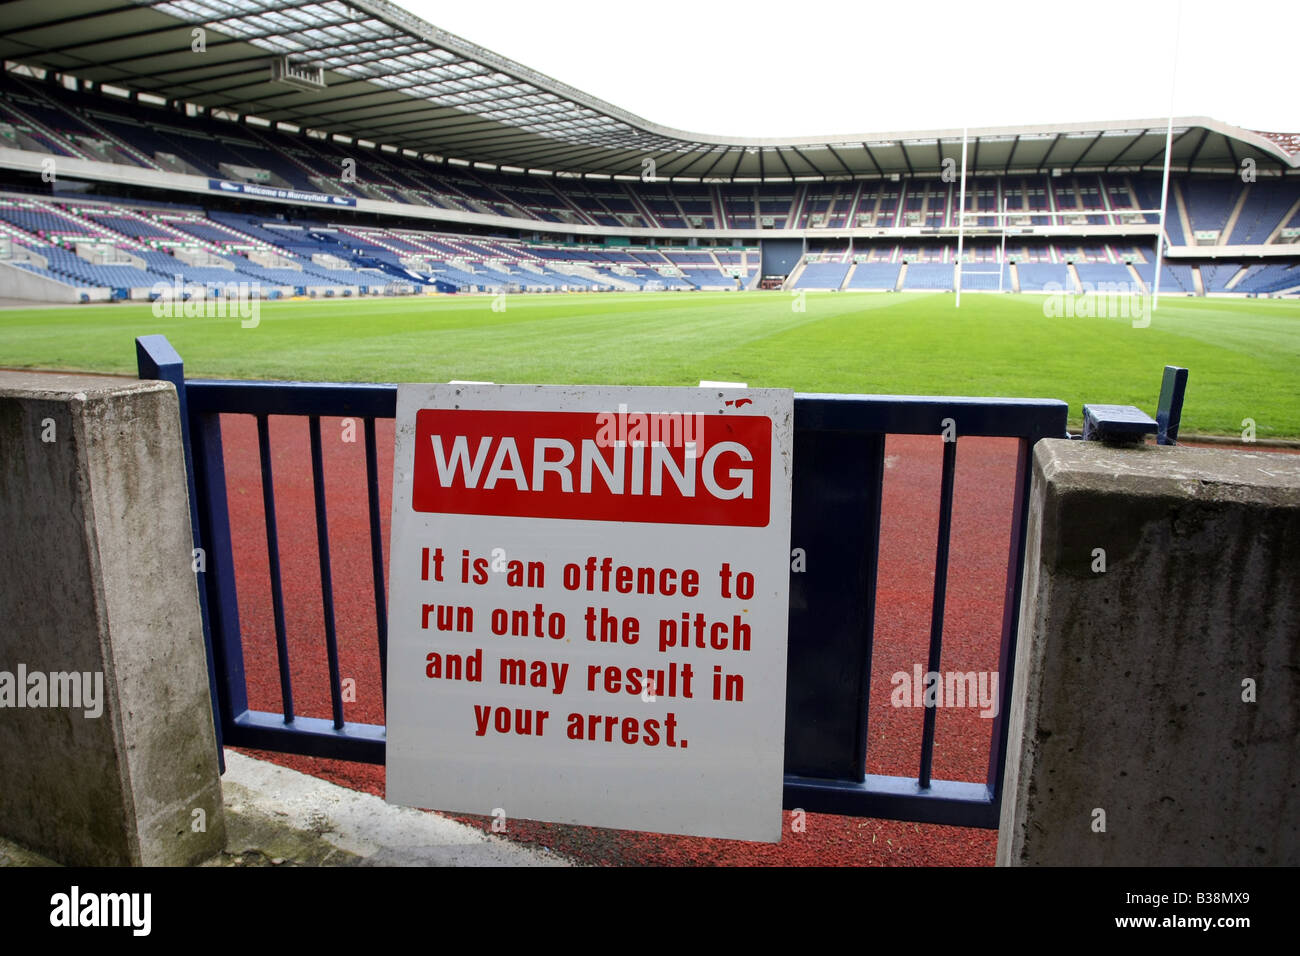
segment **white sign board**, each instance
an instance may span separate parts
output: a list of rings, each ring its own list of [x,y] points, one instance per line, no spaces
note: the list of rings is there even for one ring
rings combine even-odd
[[[785,712],[793,397],[785,390],[458,385],[402,385],[398,393],[390,572],[387,731],[387,799],[393,803],[481,815],[761,841],[780,840]]]

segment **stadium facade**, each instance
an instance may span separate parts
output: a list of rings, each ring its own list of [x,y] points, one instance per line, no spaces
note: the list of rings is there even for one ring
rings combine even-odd
[[[1300,134],[1256,133],[1204,118],[1174,119],[1163,233],[1160,214],[1167,120],[1148,120],[969,130],[962,178],[963,130],[947,130],[789,139],[723,139],[658,126],[423,22],[386,1],[254,2],[85,0],[55,6],[23,0],[5,5],[0,86],[0,296],[71,301],[148,297],[177,280],[211,289],[247,282],[273,296],[421,292],[783,288],[881,290],[1039,291],[1119,284],[1150,290],[1157,278],[1157,239],[1165,237],[1158,282],[1163,295],[1300,295]]]

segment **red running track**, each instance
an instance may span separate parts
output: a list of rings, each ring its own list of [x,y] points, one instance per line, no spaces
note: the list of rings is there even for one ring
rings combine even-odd
[[[916,776],[923,709],[890,706],[891,674],[926,669],[943,444],[938,436],[891,436],[887,441],[867,761],[869,773]],[[789,813],[780,845],[691,838],[509,820],[507,836],[602,865],[993,865],[996,849],[995,831],[810,814],[804,832],[792,833]],[[1010,439],[965,438],[959,443],[941,671],[997,671],[1017,442]],[[343,705],[347,721],[384,723],[365,489],[365,452],[359,420],[351,443],[341,419],[321,420],[341,676],[355,680],[356,700]],[[307,418],[271,417],[270,430],[281,563],[294,698],[298,715],[330,718]],[[222,424],[249,703],[253,709],[281,711],[255,419],[247,415],[225,415]],[[933,778],[984,782],[992,722],[969,708],[938,708]],[[383,767],[253,751],[258,756],[358,790],[383,796]],[[377,422],[384,545],[388,542],[394,422]],[[457,817],[483,828],[490,822],[484,817]]]

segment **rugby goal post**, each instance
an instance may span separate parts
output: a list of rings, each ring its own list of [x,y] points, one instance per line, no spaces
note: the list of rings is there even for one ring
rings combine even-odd
[[[1152,312],[1158,309],[1161,275],[1165,250],[1168,245],[1166,228],[1174,119],[1175,97],[1177,86],[1181,32],[1182,6],[1181,2],[1177,6],[1176,24],[1170,78],[1170,109],[1166,132],[1160,206],[1158,210],[1126,210],[1126,214],[1158,214],[1158,228],[1155,246],[1155,265],[1150,292]],[[1005,254],[1007,219],[1005,197],[1000,212],[992,213],[985,211],[967,212],[965,198],[967,162],[968,128],[963,128],[961,175],[958,214],[958,251],[955,275],[956,283],[956,308],[960,308],[964,230],[967,215],[982,217],[997,216],[1001,223],[1002,242],[999,260],[999,276],[1006,271]],[[998,291],[1002,291],[1003,281],[1000,277]],[[1024,215],[1023,211],[1017,211],[1015,215]],[[1108,216],[1114,213],[1102,211]]]
[[[961,303],[962,281],[964,270],[964,234],[966,218],[971,215],[979,217],[986,217],[990,215],[987,211],[968,212],[966,208],[966,191],[968,128],[963,128],[958,211],[958,245],[955,269],[955,307],[959,309]],[[999,277],[999,293],[1004,292],[1006,234],[1007,222],[1005,197],[1003,197],[1001,211],[991,214],[999,219],[1001,224],[1001,242],[996,272]],[[986,271],[970,271],[969,275],[991,275],[996,273]]]

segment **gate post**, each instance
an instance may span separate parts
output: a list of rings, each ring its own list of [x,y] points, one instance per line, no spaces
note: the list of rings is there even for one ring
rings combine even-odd
[[[1035,449],[1026,567],[998,850],[999,865],[1295,865],[1300,862],[1300,762],[1295,759],[1300,727],[1300,675],[1295,666],[1300,624],[1300,455],[1151,445],[1109,447],[1100,443],[1044,440]]]
[[[192,544],[196,554],[206,557],[200,529],[198,497],[195,484],[190,421],[185,385],[183,360],[163,334],[137,337],[136,346],[138,375],[141,380],[155,380],[169,382],[175,387],[178,402],[181,444],[183,452]],[[212,704],[218,762],[221,774],[225,772],[223,729],[216,678],[216,672],[209,614],[206,575],[206,559],[195,569],[210,696]]]
[[[67,865],[184,865],[201,861],[224,848],[225,826],[196,588],[177,400],[170,384],[94,376],[1,372],[0,382],[0,567],[0,822],[0,832]]]

